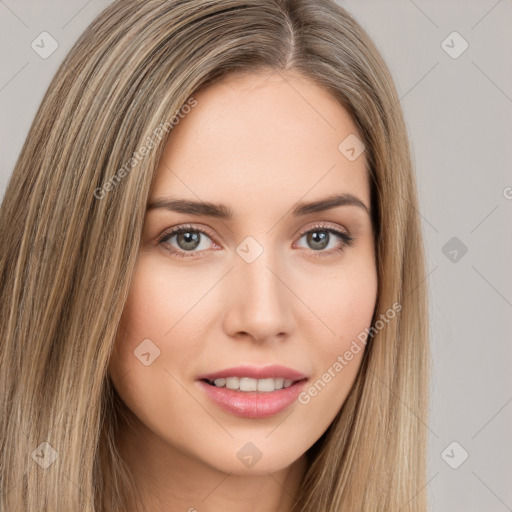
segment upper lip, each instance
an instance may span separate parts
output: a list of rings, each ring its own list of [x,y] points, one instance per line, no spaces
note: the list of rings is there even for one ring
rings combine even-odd
[[[270,366],[258,367],[249,365],[245,365],[223,369],[223,370],[213,373],[205,374],[198,377],[198,380],[214,380],[219,378],[236,377],[247,377],[256,379],[275,378],[282,378],[297,381],[307,378],[307,376],[293,369],[280,365],[268,365]]]

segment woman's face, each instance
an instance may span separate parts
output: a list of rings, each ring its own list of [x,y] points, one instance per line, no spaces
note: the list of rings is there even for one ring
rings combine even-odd
[[[351,350],[358,335],[370,326],[376,300],[377,282],[372,226],[370,216],[370,190],[363,151],[360,155],[355,126],[347,112],[318,85],[293,73],[272,73],[265,76],[231,76],[195,94],[197,105],[173,128],[159,166],[149,202],[138,260],[110,365],[112,382],[138,424],[137,443],[167,464],[176,453],[230,474],[262,474],[287,467],[307,451],[329,426],[347,397],[361,362],[364,350]],[[327,209],[303,206],[296,212],[299,203],[307,204],[348,193],[363,204],[341,204]],[[216,387],[200,379],[206,376],[221,379],[216,382],[234,389]],[[267,373],[257,371],[279,364]],[[184,233],[170,232],[184,226]],[[250,371],[228,369],[243,366]]]

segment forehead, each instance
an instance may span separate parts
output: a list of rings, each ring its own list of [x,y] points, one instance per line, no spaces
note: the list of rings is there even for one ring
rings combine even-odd
[[[172,129],[157,170],[157,174],[152,191],[152,198],[170,195],[197,200],[218,201],[231,204],[236,211],[252,204],[262,209],[276,202],[291,204],[302,198],[306,200],[335,193],[351,193],[369,205],[370,192],[364,152],[352,162],[340,151],[339,146],[348,136],[358,135],[356,127],[349,114],[328,92],[312,81],[297,74],[278,72],[270,72],[264,75],[232,75],[194,94],[198,104]]]

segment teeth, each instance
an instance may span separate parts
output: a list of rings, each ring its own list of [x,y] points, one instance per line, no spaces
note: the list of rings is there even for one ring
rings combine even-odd
[[[256,379],[244,377],[241,378],[237,377],[229,377],[227,378],[219,378],[214,380],[213,383],[216,387],[225,387],[232,390],[237,390],[245,392],[257,391],[264,392],[270,392],[291,386],[294,380],[279,378],[275,378]]]

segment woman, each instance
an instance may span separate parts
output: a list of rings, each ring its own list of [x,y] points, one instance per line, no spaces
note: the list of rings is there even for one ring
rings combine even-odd
[[[405,127],[391,75],[370,38],[345,10],[329,0],[227,0],[145,1],[115,1],[92,22],[61,65],[39,109],[9,183],[0,212],[2,238],[0,328],[1,510],[168,511],[180,510],[325,511],[427,511],[425,467],[429,358],[424,258],[416,188]]]

